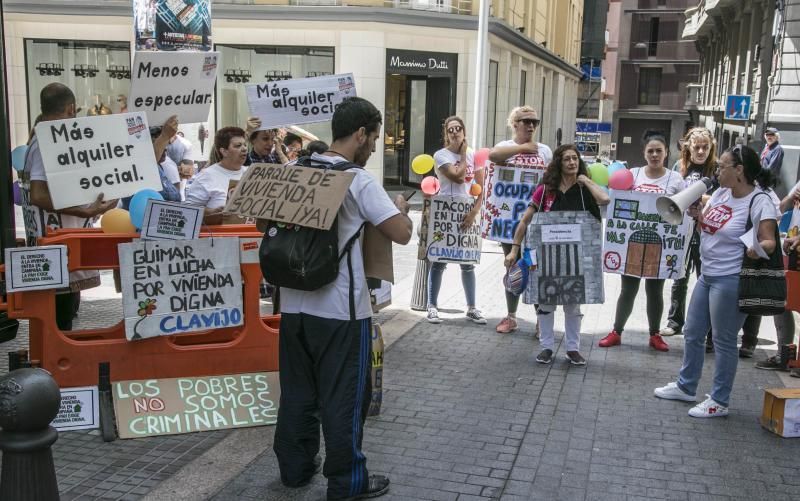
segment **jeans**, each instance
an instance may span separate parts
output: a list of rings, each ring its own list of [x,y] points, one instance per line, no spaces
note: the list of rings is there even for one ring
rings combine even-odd
[[[579,304],[562,305],[565,313],[565,335],[567,346],[567,351],[579,351],[580,339],[580,332],[582,317]],[[540,343],[543,349],[547,349],[554,350],[554,321],[556,305],[539,305],[537,309],[537,316],[540,329]]]
[[[507,291],[504,286],[504,289],[507,306],[507,312],[510,314],[516,314],[520,297]],[[502,248],[504,256],[509,254],[512,248],[512,244],[506,243],[501,243]],[[518,259],[523,256],[518,255]]]
[[[621,291],[617,303],[614,325],[614,329],[618,334],[622,334],[626,323],[633,309],[635,299],[639,289],[641,278],[622,275],[621,280]],[[646,304],[646,309],[650,334],[657,334],[660,328],[660,323],[663,310],[663,295],[664,279],[645,279]]]
[[[776,331],[778,344],[779,347],[786,344],[791,344],[794,342],[795,324],[792,311],[788,310],[782,314],[773,316],[773,319]],[[742,328],[743,333],[742,340],[742,345],[753,347],[757,345],[759,331],[762,317],[757,315],[748,315]]]
[[[428,284],[428,307],[438,307],[438,297],[442,282],[443,273],[448,263],[440,262],[432,262],[430,270]],[[470,264],[460,264],[462,282],[468,307],[475,307],[476,287],[476,281],[474,269],[474,265]]]
[[[696,284],[690,300],[684,332],[685,345],[684,358],[677,385],[685,392],[694,396],[702,373],[705,356],[705,338],[710,326],[714,333],[713,340],[715,351],[715,365],[712,389],[710,395],[713,400],[722,406],[728,406],[738,362],[737,337],[747,315],[740,312],[737,305],[739,274],[711,277],[703,275]]]

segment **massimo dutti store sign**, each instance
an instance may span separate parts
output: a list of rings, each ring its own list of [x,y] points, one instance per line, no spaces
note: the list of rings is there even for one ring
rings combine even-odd
[[[386,73],[391,73],[411,75],[440,76],[455,76],[457,73],[457,65],[458,55],[454,53],[445,53],[391,49],[387,49],[386,54]]]

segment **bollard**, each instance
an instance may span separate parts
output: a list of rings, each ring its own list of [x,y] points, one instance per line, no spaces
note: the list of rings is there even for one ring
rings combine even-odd
[[[430,262],[426,259],[418,259],[415,274],[410,308],[413,310],[420,311],[427,311],[428,293],[428,278],[430,267]]]
[[[58,438],[58,433],[50,424],[59,411],[61,395],[58,385],[46,370],[35,368],[21,368],[0,378],[0,448],[3,452],[0,476],[0,499],[7,500],[46,501],[59,500],[59,494],[51,447]]]

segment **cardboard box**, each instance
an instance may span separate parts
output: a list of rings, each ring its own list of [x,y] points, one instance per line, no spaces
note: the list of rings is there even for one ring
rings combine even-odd
[[[375,227],[369,223],[365,225],[364,232],[362,253],[364,261],[364,269],[366,277],[378,279],[394,284],[393,265],[392,242],[386,237]]]
[[[764,403],[760,422],[763,427],[782,437],[800,437],[800,388],[777,388],[773,389],[765,389]]]

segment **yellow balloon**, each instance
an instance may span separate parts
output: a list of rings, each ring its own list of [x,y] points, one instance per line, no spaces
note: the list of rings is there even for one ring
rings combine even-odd
[[[120,208],[114,208],[105,213],[102,217],[100,222],[101,228],[104,233],[136,233],[136,227],[132,224],[129,212]]]
[[[433,169],[434,165],[434,161],[433,157],[427,154],[422,154],[415,157],[412,161],[412,171],[419,175],[423,175],[429,172]]]

